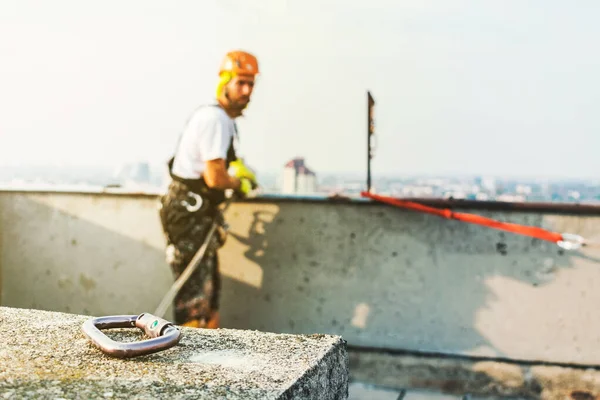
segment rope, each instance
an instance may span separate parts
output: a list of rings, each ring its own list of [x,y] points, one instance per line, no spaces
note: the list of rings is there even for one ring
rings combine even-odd
[[[408,209],[438,216],[447,219],[452,219],[467,223],[479,225],[491,228],[531,237],[554,243],[567,250],[576,250],[583,246],[592,245],[592,243],[588,243],[579,235],[565,233],[563,234],[547,230],[542,228],[498,221],[493,219],[473,214],[456,212],[449,209],[441,209],[428,206],[418,203],[386,196],[382,196],[362,191],[361,196],[383,203],[402,208]]]
[[[192,275],[193,273],[198,267],[205,254],[211,239],[218,227],[219,223],[216,218],[215,218],[202,245],[196,252],[184,270],[166,293],[158,306],[154,312],[154,315],[163,318],[168,308],[172,303],[177,294]],[[226,200],[225,206],[219,211],[223,215],[233,200],[231,197]]]

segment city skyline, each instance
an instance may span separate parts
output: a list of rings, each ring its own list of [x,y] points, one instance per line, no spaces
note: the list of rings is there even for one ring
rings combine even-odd
[[[451,172],[431,173],[405,172],[396,172],[378,173],[372,170],[372,179],[394,179],[443,178],[452,179],[459,178],[463,179],[481,176],[502,180],[526,180],[559,182],[563,181],[578,182],[590,182],[600,185],[600,176],[564,176],[559,174],[551,175],[540,174],[536,175],[520,174],[516,174],[464,172],[453,173]],[[48,168],[66,168],[75,170],[81,168],[112,170],[116,170],[124,165],[140,163],[147,163],[155,170],[166,168],[165,163],[133,160],[130,160],[114,164],[110,163],[65,163],[61,162],[39,163],[0,163],[0,169],[5,168],[9,169],[22,168],[37,168],[41,169]],[[365,163],[364,171],[359,169],[342,171],[331,170],[317,171],[319,177],[326,176],[337,176],[347,178],[351,178],[364,180],[366,185],[367,172]],[[264,170],[260,170],[253,167],[251,163],[247,164],[256,172],[258,177],[262,175],[270,176],[278,174],[283,166],[278,166]]]
[[[397,179],[425,179],[429,178],[464,179],[479,177],[493,178],[500,180],[511,180],[567,182],[588,182],[600,185],[600,176],[596,175],[586,176],[566,176],[559,174],[532,174],[480,173],[474,171],[462,172],[447,171],[438,173],[433,172],[429,173],[390,171],[382,174],[372,168],[371,175],[373,180]],[[166,169],[166,161],[160,162],[153,160],[142,160],[132,159],[116,163],[112,162],[98,163],[75,163],[62,161],[25,163],[14,162],[10,163],[0,161],[0,168],[15,169],[28,169],[63,168],[76,170],[80,168],[89,169],[117,170],[125,165],[142,164],[147,164],[154,170]],[[319,177],[328,176],[336,176],[355,179],[363,179],[366,184],[367,174],[366,161],[362,169],[340,171],[336,170],[320,170],[316,172]],[[281,169],[285,167],[285,162],[272,168],[266,169],[256,169],[251,162],[245,162],[256,172],[258,177],[262,175],[272,176],[280,173]],[[301,156],[288,157],[288,159],[305,158]]]
[[[498,178],[478,175],[462,176],[407,176],[373,177],[371,189],[376,193],[401,198],[448,198],[469,200],[515,202],[548,202],[594,204],[600,204],[600,181]],[[103,190],[117,187],[121,190],[161,192],[168,186],[169,178],[166,167],[145,163],[122,164],[116,167],[91,167],[79,168],[42,166],[38,167],[19,166],[0,169],[0,186],[7,189],[94,190]],[[301,157],[288,161],[279,172],[259,175],[259,193],[290,195],[334,195],[357,196],[366,189],[365,175],[341,175],[322,173],[309,169]]]

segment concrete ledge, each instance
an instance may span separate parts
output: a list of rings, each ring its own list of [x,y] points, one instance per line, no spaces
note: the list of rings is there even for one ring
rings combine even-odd
[[[294,335],[223,329],[213,330],[182,328],[182,339],[177,346],[162,352],[125,360],[108,357],[90,343],[81,331],[81,325],[90,317],[78,315],[34,310],[0,307],[0,366],[0,393],[11,398],[179,398],[212,399],[216,398],[237,399],[345,399],[348,394],[348,360],[345,341],[340,336],[320,335]],[[103,331],[114,340],[127,341],[142,340],[140,329],[114,329]]]
[[[491,361],[481,361],[463,358],[449,358],[367,351],[353,349],[349,350],[349,361],[352,380],[398,389],[413,388],[437,390],[450,394],[461,395],[467,393],[489,399],[519,398],[553,400],[593,400],[600,399],[600,370],[593,368],[544,365]]]
[[[470,210],[540,213],[571,215],[600,215],[600,204],[592,203],[542,202],[515,202],[488,200],[476,200],[436,198],[427,197],[423,198],[405,197],[400,196],[399,199],[415,202],[435,207]],[[134,190],[126,188],[72,185],[50,185],[45,187],[41,185],[9,186],[0,186],[0,193],[25,193],[83,195],[118,196],[130,198],[156,198],[163,194],[163,190],[157,189]],[[374,205],[386,207],[390,206],[362,197],[358,194],[334,194],[330,195],[320,194],[294,194],[264,193],[257,196],[236,200],[240,203],[285,203],[294,202],[324,204],[337,204],[342,203]]]

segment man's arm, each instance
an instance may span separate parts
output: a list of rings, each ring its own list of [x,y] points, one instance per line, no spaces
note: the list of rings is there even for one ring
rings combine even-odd
[[[203,175],[206,185],[211,188],[224,190],[229,189],[238,190],[241,184],[240,179],[229,175],[225,167],[225,161],[222,159],[217,159],[213,160],[206,161],[206,167]]]
[[[204,109],[203,120],[199,123],[198,130],[199,139],[198,144],[201,157],[205,160],[205,166],[203,174],[204,181],[209,188],[220,189],[222,190],[231,189],[237,190],[240,186],[240,180],[229,175],[226,167],[225,160],[229,146],[231,141],[232,129],[226,122],[217,110],[210,108]]]

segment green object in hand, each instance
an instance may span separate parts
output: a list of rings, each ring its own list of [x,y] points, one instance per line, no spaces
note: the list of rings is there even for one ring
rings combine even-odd
[[[245,165],[242,159],[238,159],[230,163],[230,167],[233,171],[234,176],[243,181],[240,188],[240,192],[247,194],[245,191],[249,182],[250,186],[250,189],[255,189],[258,185],[255,174],[249,167]],[[244,183],[244,179],[248,181],[248,183]]]

